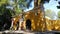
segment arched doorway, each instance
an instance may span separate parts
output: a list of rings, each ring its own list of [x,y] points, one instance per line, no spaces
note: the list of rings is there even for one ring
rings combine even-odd
[[[26,21],[26,29],[31,30],[31,20],[29,19],[27,20]]]

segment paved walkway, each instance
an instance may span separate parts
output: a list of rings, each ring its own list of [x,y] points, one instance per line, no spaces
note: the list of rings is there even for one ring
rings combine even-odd
[[[1,31],[0,34],[35,34],[35,33],[27,31],[11,31],[5,30],[7,31]]]
[[[50,31],[46,32],[36,32],[24,31],[20,31],[22,30],[18,31],[20,30],[15,31],[8,30],[4,31],[0,31],[0,34],[56,34],[56,33],[60,34],[60,31],[55,32],[57,31],[53,31],[49,32]]]

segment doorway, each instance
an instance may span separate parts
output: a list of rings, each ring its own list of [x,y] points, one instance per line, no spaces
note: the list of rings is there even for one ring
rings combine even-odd
[[[26,21],[26,29],[31,30],[31,20],[29,19],[27,20]]]

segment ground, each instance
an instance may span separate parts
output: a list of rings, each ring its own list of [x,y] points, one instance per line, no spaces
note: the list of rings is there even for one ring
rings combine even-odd
[[[60,32],[52,31],[54,32],[33,32],[27,31],[23,31],[19,30],[21,31],[17,30],[17,31],[5,30],[7,31],[0,31],[0,34],[60,34]]]
[[[9,30],[11,31],[7,30],[5,31],[1,31],[0,34],[35,34],[32,32],[26,31],[22,31],[20,30],[21,31],[16,30],[18,31],[13,31]]]

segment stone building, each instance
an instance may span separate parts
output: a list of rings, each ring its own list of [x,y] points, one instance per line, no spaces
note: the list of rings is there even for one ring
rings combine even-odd
[[[13,28],[14,30],[17,30],[17,26],[16,26],[16,23],[18,25],[18,28],[20,30],[21,28],[23,28],[24,30],[27,30],[27,29],[32,31],[40,31],[41,33],[42,31],[52,31],[52,30],[56,31],[57,30],[57,31],[60,31],[60,23],[59,22],[60,22],[60,20],[50,20],[50,18],[45,17],[45,15],[44,15],[44,10],[42,9],[44,7],[41,5],[40,0],[34,0],[34,8],[31,10],[27,12],[22,13],[22,15],[19,16],[17,16],[14,18],[14,21],[13,21]],[[23,19],[21,18],[23,14]],[[22,21],[19,21],[20,19],[22,19]],[[23,22],[23,23],[20,22]],[[21,25],[21,24],[23,24]],[[22,25],[23,25],[23,26]],[[22,26],[22,27],[21,26]]]
[[[25,13],[24,12],[24,17],[25,29],[28,29],[32,31],[45,31],[45,20],[44,22],[45,18],[44,20],[44,14],[43,10],[41,10],[40,6],[40,2],[37,2],[41,0],[34,0],[34,9],[31,10]]]
[[[24,16],[23,25],[25,27],[22,27],[26,30],[27,29],[33,31],[45,31],[45,22],[44,13],[42,9],[41,8],[40,2],[42,1],[39,0],[34,0],[34,8],[31,10],[27,12],[24,12],[23,15]],[[15,26],[13,26],[15,29],[15,31],[17,26],[15,25],[16,24],[17,24],[17,23],[19,20],[20,19],[22,18],[19,18],[23,16],[19,16],[15,18],[14,23],[15,23],[14,25]],[[19,23],[20,23],[19,26],[19,30],[21,28],[20,24],[21,25],[20,21]],[[43,8],[43,7],[42,6],[42,8]]]

